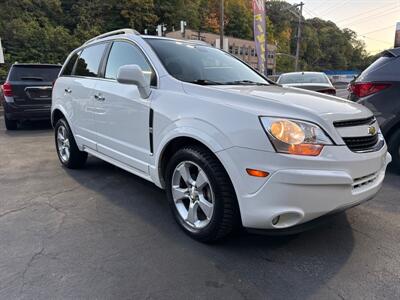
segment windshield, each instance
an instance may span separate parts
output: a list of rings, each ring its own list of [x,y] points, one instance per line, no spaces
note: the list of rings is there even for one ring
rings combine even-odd
[[[206,45],[197,45],[186,42],[175,41],[171,40],[153,39],[146,39],[158,56],[170,75],[181,81],[207,85],[228,84],[241,84],[245,85],[260,84],[265,85],[270,84],[262,76],[245,64],[231,55],[220,50]]]
[[[328,84],[329,82],[327,77],[323,74],[319,74],[301,73],[298,73],[294,74],[282,74],[279,79],[278,82],[280,84],[287,84],[306,83],[315,83]]]

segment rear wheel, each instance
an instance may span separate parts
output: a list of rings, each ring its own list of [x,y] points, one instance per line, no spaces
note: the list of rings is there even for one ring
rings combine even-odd
[[[65,119],[61,118],[63,119],[58,120],[55,126],[55,142],[58,156],[61,163],[68,168],[73,169],[77,169],[83,167],[86,162],[87,158],[87,153],[79,150],[74,138],[72,132]]]
[[[5,113],[4,112],[5,125],[7,130],[16,130],[18,127],[18,122],[17,120],[13,120],[9,119]]]
[[[166,174],[166,186],[167,194],[172,212],[177,222],[184,230],[187,234],[196,239],[203,242],[212,242],[223,238],[232,232],[238,223],[239,219],[239,213],[236,196],[231,182],[224,168],[215,156],[205,148],[197,146],[189,146],[176,152],[170,160],[167,167]]]
[[[390,138],[388,142],[389,146],[388,146],[390,154],[392,155],[392,166],[397,173],[400,173],[400,130],[397,130]]]

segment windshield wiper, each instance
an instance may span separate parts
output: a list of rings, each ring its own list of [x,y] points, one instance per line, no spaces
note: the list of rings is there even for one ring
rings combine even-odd
[[[236,80],[238,81],[224,82],[225,85],[254,85],[263,86],[267,86],[270,84],[266,83],[256,82],[249,80]]]
[[[195,80],[188,82],[191,83],[202,85],[221,85],[225,83],[223,83],[214,81],[203,79],[199,79]]]

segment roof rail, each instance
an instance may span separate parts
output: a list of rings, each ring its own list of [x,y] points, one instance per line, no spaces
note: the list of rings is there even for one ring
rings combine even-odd
[[[84,44],[87,44],[93,41],[101,39],[107,37],[115,35],[126,34],[132,34],[139,35],[140,33],[133,29],[127,28],[123,29],[120,29],[108,32],[97,36],[85,42]]]

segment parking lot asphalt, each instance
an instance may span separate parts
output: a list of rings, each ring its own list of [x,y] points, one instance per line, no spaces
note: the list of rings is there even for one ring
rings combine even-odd
[[[28,124],[18,131],[6,132],[0,116],[0,299],[116,298],[183,299],[292,299],[296,298],[321,299],[400,299],[400,177],[391,173],[387,175],[383,188],[376,198],[335,217],[326,225],[293,237],[270,237],[240,233],[221,243],[214,245],[205,245],[190,239],[178,228],[171,216],[164,193],[152,184],[97,159],[90,157],[86,169],[70,171],[60,166],[55,152],[51,128],[46,124]]]

